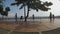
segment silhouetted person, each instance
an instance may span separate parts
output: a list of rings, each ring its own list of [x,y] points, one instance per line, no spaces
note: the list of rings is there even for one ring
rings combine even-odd
[[[55,18],[54,14],[53,13],[53,23]]]
[[[16,23],[17,21],[17,14],[16,12],[15,17]]]
[[[34,14],[32,16],[33,18],[33,22],[34,20]]]
[[[49,15],[50,21],[51,23],[52,21],[52,13],[50,11],[50,17]]]
[[[21,16],[20,19],[20,21],[23,20],[23,16]]]

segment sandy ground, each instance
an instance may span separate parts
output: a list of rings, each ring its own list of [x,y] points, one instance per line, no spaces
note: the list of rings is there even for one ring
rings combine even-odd
[[[40,21],[33,21],[35,22],[31,21],[26,22],[28,23],[22,21],[18,21],[16,24],[14,21],[0,21],[0,28],[5,28],[11,30],[17,30],[21,32],[36,32],[43,31],[52,30],[58,28],[59,28],[60,24],[56,24],[56,22],[52,23],[54,22],[50,23],[48,19],[48,21],[42,20]],[[59,23],[59,22],[58,21],[58,23]]]

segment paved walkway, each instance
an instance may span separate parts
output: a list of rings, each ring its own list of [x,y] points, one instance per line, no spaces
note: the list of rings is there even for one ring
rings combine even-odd
[[[44,20],[43,20],[39,22],[38,21],[34,22],[29,22],[27,25],[27,27],[23,26],[17,26],[15,30],[18,30],[22,32],[34,32],[45,31],[52,30],[60,27],[60,23],[59,25],[60,21],[58,20],[53,21],[55,22],[50,23],[48,19],[48,21]],[[57,22],[58,22],[58,23],[57,24]]]
[[[22,25],[17,25],[17,27],[15,23],[15,25],[11,25],[14,27],[14,32],[16,30],[20,32],[39,32],[51,30],[55,29],[60,27],[60,20],[55,20],[54,22],[50,23],[48,19],[48,21],[46,20],[41,20],[39,23],[38,21],[32,22],[27,22],[29,23],[25,25],[27,26],[23,26],[26,24],[23,22],[22,21]],[[12,32],[13,32],[12,29],[11,31],[6,34],[8,34]],[[11,27],[10,24],[9,27]],[[20,23],[21,23],[21,22],[20,21]],[[2,26],[3,28],[3,25]]]
[[[17,24],[18,26],[16,26],[16,24],[15,25],[12,24],[12,25],[8,24],[7,26],[6,24],[0,24],[0,28],[2,26],[3,28],[9,28],[9,29],[18,30],[22,32],[37,32],[37,31],[47,31],[47,30],[52,30],[60,27],[60,21],[59,20],[55,20],[54,23],[53,22],[51,23],[49,22],[49,20],[41,20],[40,22],[39,21],[35,21],[35,22],[32,21],[32,22],[27,22],[28,24],[25,23],[25,22],[18,22],[19,24]],[[9,22],[9,23],[13,23],[13,22]],[[7,22],[4,22],[7,23]],[[20,24],[20,25],[19,25]]]

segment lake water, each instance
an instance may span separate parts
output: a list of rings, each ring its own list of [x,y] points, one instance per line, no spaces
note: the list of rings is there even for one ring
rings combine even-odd
[[[6,21],[16,21],[15,19],[5,19],[7,20],[3,20]],[[17,19],[17,21],[22,21],[26,20],[24,19]],[[27,21],[33,21],[33,19],[27,19]],[[34,21],[40,21],[40,19],[34,19]]]
[[[45,19],[34,19],[34,21],[40,21],[43,20],[47,21],[51,20],[47,18]],[[5,19],[7,20],[3,20],[6,21],[16,21],[15,19]],[[60,21],[60,18],[56,18],[55,21]],[[25,19],[19,20],[21,19],[17,19],[17,21],[25,21],[23,20]],[[33,21],[33,19],[27,19],[27,21]]]

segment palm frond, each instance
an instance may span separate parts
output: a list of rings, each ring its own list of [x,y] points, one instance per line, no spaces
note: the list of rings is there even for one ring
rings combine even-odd
[[[22,9],[25,5],[23,5],[25,4],[21,5],[22,6],[18,9]]]
[[[11,5],[16,5],[16,3],[12,3]]]
[[[44,2],[44,5],[49,6],[54,5],[50,2]]]

